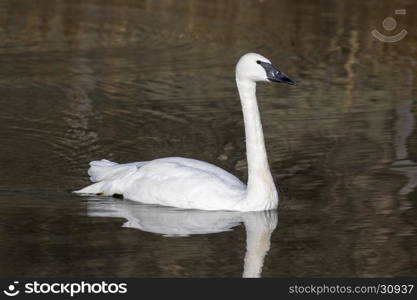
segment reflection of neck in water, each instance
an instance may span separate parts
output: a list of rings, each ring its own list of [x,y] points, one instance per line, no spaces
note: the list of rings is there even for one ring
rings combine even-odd
[[[260,277],[264,261],[264,259],[270,248],[270,240],[272,232],[275,230],[277,223],[277,215],[276,211],[267,211],[260,213],[263,215],[255,214],[247,214],[243,217],[246,230],[246,250],[243,277],[249,278],[252,277]]]
[[[183,210],[170,207],[157,206],[138,204],[137,202],[106,199],[105,203],[100,199],[95,198],[88,203],[88,216],[93,217],[108,217],[123,218],[128,220],[121,226],[159,234],[166,236],[187,236],[195,234],[205,234],[229,231],[234,227],[243,222],[247,233],[243,277],[260,277],[264,259],[270,248],[270,238],[277,225],[277,211],[243,212],[215,211]]]

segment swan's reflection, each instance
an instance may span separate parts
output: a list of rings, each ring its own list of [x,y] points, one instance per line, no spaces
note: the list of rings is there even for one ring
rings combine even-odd
[[[168,207],[148,205],[140,204],[136,202],[124,200],[114,200],[108,199],[104,202],[100,199],[95,198],[88,202],[88,216],[95,217],[108,217],[123,218],[127,221],[121,226],[124,227],[138,229],[143,231],[161,234],[168,237],[177,236],[187,236],[197,234],[207,234],[228,231],[243,222],[246,230],[246,252],[244,262],[244,266],[243,277],[260,277],[264,259],[270,248],[270,238],[277,225],[277,211],[248,212],[207,211],[191,210],[184,210]]]

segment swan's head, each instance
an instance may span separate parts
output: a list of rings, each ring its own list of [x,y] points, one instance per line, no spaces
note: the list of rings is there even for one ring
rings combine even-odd
[[[236,79],[240,81],[248,80],[254,82],[262,81],[271,82],[280,82],[289,84],[293,85],[296,83],[292,80],[285,74],[272,65],[269,59],[266,58],[261,55],[254,53],[249,53],[242,56],[238,62],[236,66]]]

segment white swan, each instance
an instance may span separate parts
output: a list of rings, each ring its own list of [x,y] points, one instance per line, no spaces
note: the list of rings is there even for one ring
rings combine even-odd
[[[274,67],[268,59],[258,54],[248,53],[241,57],[236,67],[236,80],[242,107],[245,127],[248,168],[248,181],[247,186],[235,176],[216,166],[205,162],[187,158],[173,157],[157,159],[150,161],[119,164],[105,160],[91,162],[88,173],[93,184],[75,192],[83,194],[102,194],[107,195],[122,194],[125,198],[149,204],[156,204],[187,209],[243,211],[258,211],[276,209],[278,204],[278,194],[269,168],[262,127],[256,96],[256,81],[294,83],[291,79]]]
[[[246,231],[246,251],[244,260],[243,277],[249,278],[260,277],[265,257],[270,249],[270,240],[278,222],[277,210],[254,212],[183,210],[169,207],[139,204],[131,201],[106,200],[106,204],[95,199],[87,203],[87,214],[91,217],[103,217],[124,218],[126,220],[121,227],[137,229],[144,231],[163,235],[169,237],[187,236],[191,235],[219,233],[232,230],[232,228],[243,223]]]

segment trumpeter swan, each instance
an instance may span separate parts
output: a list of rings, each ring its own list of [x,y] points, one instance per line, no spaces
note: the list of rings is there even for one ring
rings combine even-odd
[[[253,212],[215,211],[187,210],[161,206],[139,204],[132,201],[123,201],[111,200],[107,203],[103,203],[96,199],[93,199],[87,203],[87,212],[89,217],[105,217],[122,218],[126,220],[121,227],[136,229],[171,237],[218,233],[232,230],[232,228],[243,223],[246,231],[246,251],[244,260],[243,277],[260,277],[265,257],[270,249],[270,240],[278,222],[277,210]]]
[[[258,54],[249,53],[242,56],[236,66],[236,80],[241,102],[244,120],[248,169],[248,182],[246,186],[237,177],[214,165],[199,160],[177,157],[162,158],[149,161],[120,164],[106,160],[92,161],[88,173],[93,184],[74,192],[84,194],[100,194],[107,195],[122,194],[124,198],[149,204],[156,204],[187,209],[214,210],[247,211],[258,211],[276,209],[278,204],[278,194],[269,168],[261,121],[256,96],[256,82],[279,82],[294,84],[292,80],[272,65],[268,59]]]

